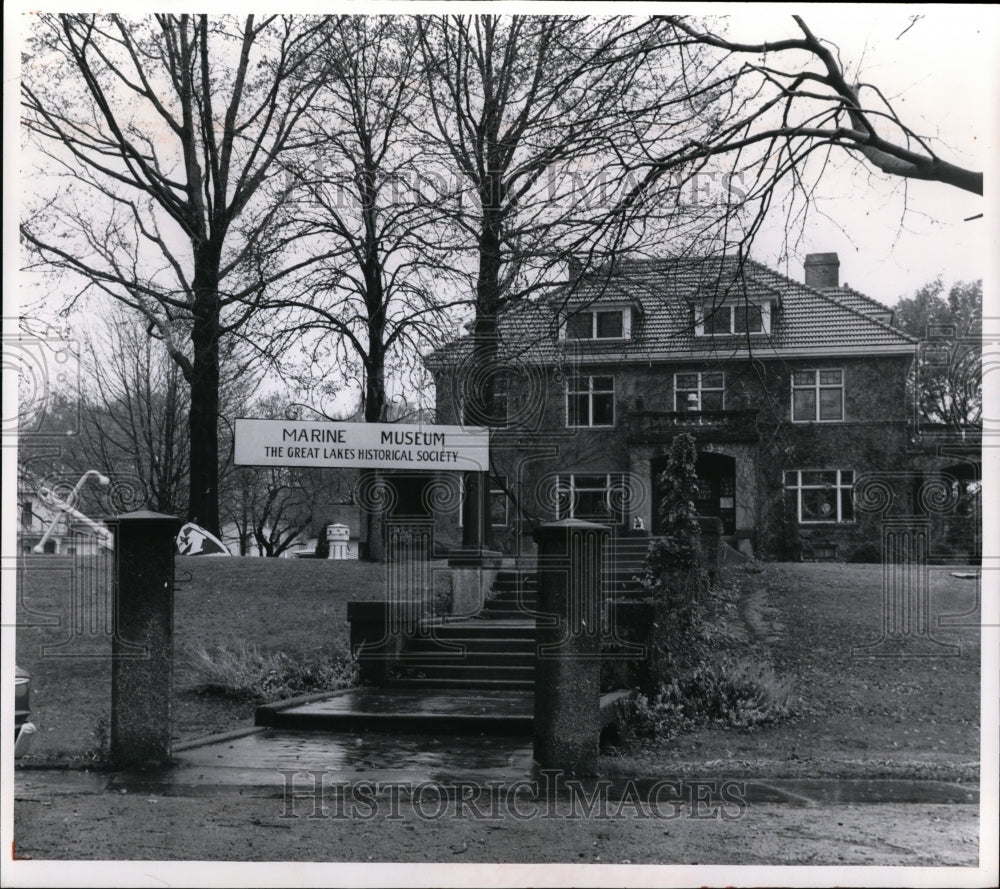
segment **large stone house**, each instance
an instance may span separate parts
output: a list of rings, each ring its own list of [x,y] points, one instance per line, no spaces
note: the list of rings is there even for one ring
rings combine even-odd
[[[531,531],[537,523],[570,516],[605,522],[624,534],[640,527],[655,534],[660,528],[658,479],[674,436],[689,432],[697,442],[700,514],[718,516],[730,544],[746,553],[777,558],[848,557],[879,544],[878,516],[859,511],[851,492],[859,481],[876,473],[902,479],[912,465],[913,411],[907,396],[907,378],[919,344],[893,324],[893,310],[841,284],[836,253],[808,255],[802,284],[750,260],[741,265],[735,258],[632,261],[573,281],[560,296],[523,303],[500,318],[501,357],[496,368],[497,397],[492,421],[490,506],[491,544],[509,554],[528,554],[533,548]],[[438,423],[459,423],[471,343],[465,337],[426,357],[436,383]],[[460,509],[439,507],[435,520],[438,543],[460,539]]]

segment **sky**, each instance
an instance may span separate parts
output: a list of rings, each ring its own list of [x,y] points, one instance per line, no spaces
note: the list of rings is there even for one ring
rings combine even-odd
[[[911,128],[932,139],[941,157],[965,167],[983,170],[988,160],[995,168],[998,145],[998,20],[996,7],[895,5],[890,7],[804,4],[794,8],[734,9],[729,36],[750,42],[794,36],[797,30],[790,16],[796,9],[813,32],[839,46],[842,61],[858,80],[877,85]],[[803,259],[808,252],[838,252],[841,264],[841,281],[890,305],[940,275],[945,282],[983,278],[1000,253],[988,228],[995,220],[962,221],[997,205],[995,189],[982,198],[939,183],[911,181],[906,184],[846,163],[824,175],[818,209],[808,221],[798,250],[781,265],[781,226],[776,222],[760,239],[758,258],[801,280]],[[987,170],[987,188],[994,186]]]
[[[853,78],[877,85],[909,125],[934,141],[943,157],[970,168],[983,169],[987,158],[994,162],[1000,142],[998,79],[1000,16],[995,6],[879,6],[805,4],[794,8],[770,5],[694,4],[682,9],[695,14],[726,15],[729,36],[750,42],[799,36],[791,15],[796,9],[814,33],[834,43]],[[809,252],[838,252],[842,281],[890,305],[940,275],[946,283],[989,276],[988,264],[1000,255],[994,219],[965,220],[998,201],[967,194],[945,184],[891,179],[845,157],[823,175],[815,207],[789,244],[783,213],[776,209],[756,246],[755,257],[796,279],[802,279],[802,261]],[[510,12],[568,11],[564,4],[528,3],[481,4],[447,3],[449,12],[494,10]],[[364,13],[440,11],[440,3],[364,3]],[[664,7],[650,4],[616,4],[613,12],[660,12]],[[15,203],[5,203],[5,237],[13,237]],[[18,179],[9,150],[5,158],[9,196],[18,192],[9,185]],[[608,13],[607,4],[573,4],[573,12]],[[7,102],[5,126],[16,125],[16,102]],[[237,9],[233,4],[199,3],[199,10]],[[292,11],[318,11],[319,7],[299,2],[289,5]],[[8,27],[7,46],[18,39],[15,28]],[[6,53],[8,72],[16,53]],[[343,4],[340,9],[352,11],[360,7]],[[4,78],[9,90],[15,78]]]

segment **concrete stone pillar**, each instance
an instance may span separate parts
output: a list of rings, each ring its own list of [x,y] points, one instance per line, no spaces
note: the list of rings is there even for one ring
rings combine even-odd
[[[534,758],[541,767],[561,769],[578,775],[595,774],[598,762],[600,727],[600,664],[603,612],[602,558],[609,531],[605,526],[577,520],[567,519],[543,525],[536,530],[535,539],[538,546],[538,645],[535,677]]]
[[[169,757],[171,732],[170,706],[173,670],[173,613],[175,540],[181,522],[175,517],[148,511],[139,511],[118,516],[109,523],[115,535],[114,630],[112,642],[111,721],[110,741],[112,761],[117,765],[133,765],[162,761]]]

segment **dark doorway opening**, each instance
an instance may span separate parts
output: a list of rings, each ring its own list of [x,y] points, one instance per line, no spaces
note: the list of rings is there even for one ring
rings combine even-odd
[[[710,452],[701,452],[697,454],[696,467],[699,489],[696,507],[699,515],[719,518],[722,522],[724,535],[735,534],[736,527],[735,506],[736,462],[734,457]],[[667,463],[667,455],[652,459],[651,466],[653,477],[653,534],[662,534],[664,530],[661,516],[662,490],[658,480]]]

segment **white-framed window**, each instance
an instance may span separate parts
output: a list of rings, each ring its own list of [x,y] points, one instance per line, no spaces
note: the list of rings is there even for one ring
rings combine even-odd
[[[496,527],[506,527],[509,519],[509,499],[507,491],[507,479],[505,476],[498,479],[490,478],[490,485],[488,501],[488,509],[491,526]]]
[[[631,338],[632,311],[630,306],[590,308],[569,313],[565,318],[562,330],[564,338],[568,340],[622,340]]]
[[[624,520],[623,505],[627,497],[623,495],[626,477],[621,473],[561,474],[556,477],[555,503],[556,519],[572,518],[605,523],[621,524]]]
[[[844,374],[842,369],[822,369],[816,370],[793,371],[791,384],[792,392],[791,416],[793,422],[842,422],[844,418]]]
[[[721,372],[692,372],[688,373],[675,373],[674,378],[674,410],[679,412],[694,411],[723,411],[725,402],[725,374]]]
[[[509,510],[510,498],[508,494],[507,476],[502,476],[498,478],[489,477],[489,490],[487,506],[491,527],[507,527],[509,520]],[[464,527],[463,510],[465,495],[464,477],[459,479],[460,493],[460,505],[458,511],[458,527]]]
[[[771,326],[771,302],[765,302],[758,305],[745,302],[706,304],[697,308],[695,312],[695,335],[701,336],[769,334]]]
[[[509,397],[509,378],[504,375],[499,375],[494,378],[493,409],[491,416],[491,427],[503,429],[509,428],[510,424]]]
[[[854,509],[852,495],[854,480],[854,470],[787,470],[784,474],[784,485],[786,490],[795,492],[798,523],[803,524],[833,524],[854,522]]]
[[[566,427],[612,427],[615,423],[615,401],[614,378],[610,376],[592,376],[574,375],[567,381]]]

